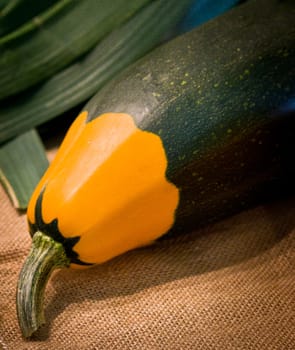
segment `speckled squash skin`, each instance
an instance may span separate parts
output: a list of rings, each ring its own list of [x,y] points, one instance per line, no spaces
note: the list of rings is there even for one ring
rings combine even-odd
[[[84,108],[77,125],[70,130],[71,135],[63,144],[60,159],[49,171],[36,189],[28,209],[28,217],[32,236],[38,229],[62,244],[73,265],[89,265],[105,261],[119,254],[174,232],[187,232],[193,229],[274,197],[291,192],[293,185],[294,168],[291,153],[294,149],[294,109],[292,105],[295,95],[295,5],[293,1],[256,0],[247,2],[224,15],[160,47],[133,65],[99,92]],[[94,136],[79,146],[79,139],[86,129],[91,135],[103,119],[107,122],[120,115],[136,133],[152,141],[131,144],[127,136],[124,144],[130,144],[130,153],[124,151],[124,163],[119,156],[106,175],[101,176],[106,166],[101,169],[94,167],[97,157],[105,146]],[[154,176],[161,176],[159,193],[165,193],[161,199],[157,198],[156,184],[151,191],[143,188],[135,194],[132,183],[140,178],[129,173],[116,192],[110,190],[108,197],[104,189],[110,187],[109,178],[117,185],[124,168],[138,172],[144,181]],[[108,133],[118,132],[118,139],[122,136],[116,120],[103,134],[98,126],[96,135],[110,143]],[[96,141],[101,145],[87,157],[83,156],[89,151],[85,145]],[[140,162],[148,156],[142,150],[148,150],[156,141],[158,152],[148,155],[150,161]],[[159,167],[153,164],[159,154],[161,175],[156,174]],[[121,145],[105,163],[113,162],[114,154],[122,151]],[[118,196],[118,202],[113,199],[121,189],[131,189]],[[88,172],[92,187],[84,179],[83,172]],[[106,205],[115,208],[114,212],[105,209]],[[165,207],[170,217],[164,220]],[[134,166],[134,149],[138,165]],[[68,171],[75,162],[73,173]],[[85,158],[80,163],[79,153]]]
[[[27,214],[32,240],[32,247],[20,273],[17,289],[17,314],[23,337],[29,337],[44,323],[43,298],[46,283],[54,269],[64,267],[83,268],[104,262],[127,251],[179,232],[183,233],[279,195],[294,193],[294,151],[295,57],[295,0],[250,0],[227,14],[159,48],[135,64],[111,82],[88,103],[70,128],[55,158],[41,180],[30,201]]]
[[[139,128],[158,134],[162,139],[168,159],[167,177],[180,189],[180,203],[177,210],[175,224],[171,231],[183,232],[223,217],[286,192],[290,194],[294,169],[290,156],[294,149],[294,127],[291,104],[295,97],[295,5],[293,1],[259,0],[248,2],[159,48],[132,66],[97,94],[85,107],[89,114],[89,120],[109,111],[132,115]]]

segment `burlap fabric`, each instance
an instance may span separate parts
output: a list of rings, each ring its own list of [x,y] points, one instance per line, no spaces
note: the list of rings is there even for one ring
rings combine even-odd
[[[295,349],[295,198],[257,207],[190,234],[159,242],[155,245],[133,251],[104,264],[85,271],[61,270],[53,274],[46,291],[45,312],[47,322],[30,341],[23,340],[18,327],[15,309],[15,294],[18,273],[31,245],[24,214],[18,214],[12,207],[4,191],[0,187],[0,299],[0,349],[116,349],[120,350],[145,349],[257,349]]]

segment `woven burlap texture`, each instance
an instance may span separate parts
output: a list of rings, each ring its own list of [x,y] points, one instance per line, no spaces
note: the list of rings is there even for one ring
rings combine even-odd
[[[45,301],[45,313],[47,322],[30,341],[23,340],[18,327],[15,308],[15,293],[18,274],[30,246],[25,216],[16,212],[2,188],[0,192],[0,225],[0,348],[17,350],[28,349],[141,349],[268,349],[295,349],[295,200],[291,199],[257,207],[190,234],[173,238],[130,252],[102,265],[84,271],[62,270],[55,272],[47,287]]]

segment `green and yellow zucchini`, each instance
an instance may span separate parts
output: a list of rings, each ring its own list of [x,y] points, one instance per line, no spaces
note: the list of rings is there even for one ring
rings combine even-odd
[[[104,262],[131,249],[148,244],[172,232],[185,232],[291,190],[294,167],[290,154],[294,146],[294,115],[290,109],[295,90],[295,7],[293,1],[253,0],[160,47],[133,65],[99,92],[86,106],[70,128],[55,159],[36,188],[29,204],[27,215],[30,231],[33,239],[32,248],[20,274],[17,292],[17,307],[20,326],[24,337],[30,336],[43,321],[42,304],[44,288],[52,269],[63,266],[83,268]]]
[[[113,31],[82,59],[56,75],[40,87],[34,89],[29,94],[15,99],[13,104],[9,103],[7,109],[0,105],[0,142],[6,141],[0,146],[0,163],[1,173],[0,180],[10,196],[14,205],[25,209],[38,179],[45,163],[38,164],[37,160],[46,156],[41,143],[34,138],[30,141],[27,136],[32,134],[28,131],[26,137],[16,136],[13,140],[11,137],[37,126],[86,100],[122,69],[161,42],[163,35],[173,28],[187,10],[192,0],[177,1],[179,0],[155,0],[140,10],[118,29]],[[34,157],[31,156],[31,148],[34,148]]]

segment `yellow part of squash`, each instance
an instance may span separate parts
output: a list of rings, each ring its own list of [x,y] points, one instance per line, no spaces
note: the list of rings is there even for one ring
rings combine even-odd
[[[148,244],[166,233],[174,222],[174,214],[179,201],[179,191],[176,186],[169,182],[166,177],[167,160],[160,136],[138,129],[130,115],[121,113],[106,113],[87,123],[87,111],[81,113],[71,127],[54,160],[37,187],[28,206],[28,219],[31,224],[35,224],[35,207],[39,196],[44,188],[44,193],[42,199],[42,218],[45,224],[57,219],[59,231],[64,238],[81,237],[72,249],[78,254],[80,260],[85,263],[101,263],[129,250]],[[80,267],[75,264],[71,264],[72,267]]]

